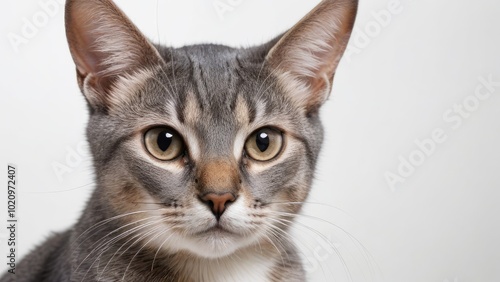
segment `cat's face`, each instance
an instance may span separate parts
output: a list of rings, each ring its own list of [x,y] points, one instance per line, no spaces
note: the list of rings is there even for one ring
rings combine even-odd
[[[297,212],[309,191],[314,166],[322,138],[321,127],[315,113],[308,117],[306,112],[296,105],[269,75],[269,70],[262,67],[262,62],[251,62],[244,51],[215,46],[185,48],[186,52],[174,51],[174,77],[171,66],[162,67],[128,78],[134,83],[112,91],[123,97],[130,93],[130,100],[124,100],[111,107],[106,115],[94,115],[89,125],[89,138],[94,154],[105,159],[98,163],[98,174],[104,189],[109,190],[111,205],[120,213],[142,210],[151,211],[140,215],[144,218],[153,214],[167,232],[158,238],[159,242],[169,236],[173,246],[191,251],[203,256],[217,256],[232,253],[235,249],[283,232],[291,213]]]
[[[131,213],[123,218],[124,224],[133,224],[143,230],[141,239],[152,249],[163,249],[169,252],[186,251],[201,257],[222,257],[249,246],[269,243],[285,236],[289,225],[309,193],[316,161],[323,137],[317,111],[330,92],[333,75],[352,28],[356,6],[354,1],[324,1],[299,24],[277,40],[256,48],[238,49],[215,45],[189,46],[177,49],[151,45],[118,9],[110,1],[70,1],[66,20],[70,47],[76,63],[80,86],[88,102],[91,114],[88,126],[88,137],[94,158],[97,179],[103,202],[116,215]]]

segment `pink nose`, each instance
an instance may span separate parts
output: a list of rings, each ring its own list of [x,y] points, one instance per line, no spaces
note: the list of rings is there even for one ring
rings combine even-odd
[[[226,205],[229,202],[234,202],[236,198],[233,193],[225,192],[227,193],[219,194],[213,193],[209,193],[201,197],[201,200],[211,208],[213,214],[216,216],[217,220],[219,220],[223,212],[225,211]]]

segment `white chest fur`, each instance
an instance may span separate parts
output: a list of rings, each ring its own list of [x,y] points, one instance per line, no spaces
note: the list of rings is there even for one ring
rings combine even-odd
[[[232,255],[224,258],[207,260],[203,259],[187,261],[184,267],[185,274],[189,275],[188,280],[193,281],[216,282],[225,282],[242,281],[240,282],[260,281],[264,282],[269,280],[270,274],[275,263],[274,258],[265,256],[261,254],[256,255],[255,253],[241,253],[237,255]]]

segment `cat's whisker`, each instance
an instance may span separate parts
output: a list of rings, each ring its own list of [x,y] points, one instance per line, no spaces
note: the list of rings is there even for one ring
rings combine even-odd
[[[276,250],[280,256],[282,262],[282,266],[285,267],[286,263],[285,265],[284,259],[282,255],[282,253],[280,249],[275,245],[273,241],[268,235],[269,234],[264,233],[263,235],[267,240],[268,241],[271,243]]]
[[[78,190],[86,187],[91,185],[95,185],[96,183],[94,182],[90,182],[92,183],[89,183],[72,188],[68,189],[61,190],[45,191],[29,191],[23,192],[21,193],[30,194],[53,194],[67,192]]]
[[[260,223],[272,229],[266,229],[271,233],[269,234],[266,232],[262,233],[262,237],[263,235],[266,239],[266,240],[270,242],[277,251],[280,256],[282,263],[283,266],[285,266],[284,259],[282,254],[284,251],[287,256],[287,257],[289,261],[288,253],[285,251],[284,250],[286,249],[280,240],[280,237],[275,234],[272,230],[273,226],[268,223],[264,221],[263,221]],[[272,239],[268,236],[271,235],[275,238],[276,238],[276,243],[280,244],[280,245],[282,249],[278,248]],[[261,248],[261,253],[262,251],[262,246]],[[259,242],[259,246],[261,246],[260,244]]]
[[[121,245],[120,248],[118,248],[108,260],[108,261],[101,273],[99,277],[103,275],[106,269],[113,259],[125,244],[127,244],[130,240],[134,238],[139,235],[137,235],[135,236]],[[160,225],[155,228],[154,228],[150,231],[145,234],[154,233],[155,233],[157,229],[161,229],[165,227],[161,225]],[[164,233],[169,231],[169,229],[162,231],[157,234],[159,236]],[[122,253],[122,254],[126,252],[128,249]],[[146,244],[150,242],[148,240],[148,242]],[[139,251],[143,249],[141,247],[141,249]],[[131,247],[133,245],[132,243]],[[143,248],[145,246],[144,244]]]
[[[133,202],[131,203],[138,204],[154,205],[166,205],[166,203],[162,202]]]
[[[335,251],[343,266],[349,279],[349,281],[352,281],[350,271],[345,260],[338,249],[328,241],[324,235],[317,231],[305,225],[301,225],[311,231],[315,233],[328,243],[333,250]],[[299,224],[300,227],[301,223],[299,222],[293,222],[286,220],[282,218],[277,218],[273,220],[276,220],[282,222],[284,221],[289,224],[290,224],[291,227],[295,227],[294,223]]]
[[[177,93],[177,90],[175,86],[175,89],[170,79],[170,75],[168,74],[164,68],[162,68],[160,69],[162,73],[167,81],[169,89],[170,89],[168,93],[172,94]],[[174,61],[170,61],[172,62],[169,62],[172,67],[172,70],[175,66],[174,65]],[[170,48],[170,52],[172,55],[173,50],[174,49]],[[157,82],[161,83],[160,81]]]
[[[268,230],[275,239],[276,237],[276,242],[280,245],[283,251],[287,257],[287,260],[290,261],[290,258],[288,252],[285,251],[286,249],[282,241],[283,240],[290,241],[290,240],[285,232],[283,232],[281,233],[285,236],[281,237],[279,236],[280,234],[275,230],[281,230],[279,227],[268,223],[264,221],[263,224],[269,228]]]
[[[173,235],[173,233],[171,234],[166,238],[165,238],[161,244],[158,248],[153,258],[151,270],[151,272],[154,268],[154,264],[156,260],[156,258],[163,246]]]
[[[168,232],[172,230],[170,228],[163,231],[159,232],[142,245],[142,246],[135,254],[132,258],[130,262],[125,271],[125,273],[126,273],[131,264],[133,260],[142,249],[149,243],[153,240],[162,236]],[[154,259],[153,259],[151,271],[153,271]],[[169,238],[171,236],[170,234]]]
[[[106,238],[110,235],[124,228],[133,224],[136,224],[141,221],[147,221],[151,219],[152,218],[157,217],[159,216],[152,216],[147,218],[136,221],[128,224],[112,231],[91,245],[90,248],[91,248],[97,244],[97,246],[92,249],[87,255],[80,263],[75,270],[76,272],[82,264],[86,261],[89,256],[102,247],[122,238],[123,237],[125,237],[141,228],[146,227],[154,223],[149,222],[143,223],[129,230],[127,230],[118,235],[113,238],[106,241]]]
[[[160,220],[161,221],[147,222],[142,224],[130,230],[128,230],[109,240],[104,242],[105,243],[101,244],[92,250],[86,258],[81,262],[79,266],[87,259],[89,255],[95,252],[99,248],[104,247],[100,250],[99,254],[93,262],[88,268],[87,271],[82,279],[82,282],[92,267],[95,263],[106,251],[110,246],[112,244],[131,235],[132,235],[137,232],[140,232],[140,229],[146,227],[157,224],[158,223],[162,221]],[[140,235],[142,234],[137,234],[139,235],[135,235],[132,239]],[[131,240],[130,238],[128,241],[123,244],[125,244]]]
[[[148,218],[140,221],[146,221],[146,222],[132,228],[124,231],[111,239],[106,241],[104,240],[95,248],[99,248],[110,244],[120,240],[126,237],[130,234],[140,230],[145,227],[161,222],[163,219],[158,220],[153,222],[149,221],[147,221],[154,217],[150,217]],[[105,237],[99,240],[100,241],[105,238],[108,237],[116,231],[118,231],[119,230],[114,230],[106,235]],[[138,222],[134,222],[135,225]],[[120,229],[124,229],[121,226]],[[161,217],[159,216],[153,216],[156,217]],[[126,224],[129,225],[131,224]]]
[[[294,244],[290,237],[290,233],[289,235],[285,230],[276,225],[271,224],[264,221],[264,225],[265,225],[271,229],[274,229],[278,234],[282,234],[283,236],[278,238],[278,235],[273,236],[276,237],[279,243],[284,238],[292,244]],[[276,222],[287,227],[296,227],[292,224],[287,223],[289,222],[284,222],[279,219],[277,219],[269,217],[268,219],[272,221]],[[299,240],[295,241],[300,243],[304,248],[309,250],[310,251],[311,251],[306,245]],[[305,258],[310,262],[309,258],[299,249],[296,249],[303,255],[301,256]],[[320,263],[320,267],[324,276],[326,281],[326,274],[322,265]],[[285,252],[287,256],[289,260],[288,253]],[[330,269],[330,273],[333,275],[333,274]]]
[[[313,232],[325,241],[334,250],[341,261],[346,271],[347,276],[348,274],[349,281],[352,281],[352,276],[345,260],[340,252],[336,246],[329,241],[327,237],[320,232],[298,221],[294,222],[298,225],[296,226],[301,226]],[[291,213],[273,211],[273,213],[280,215],[285,215],[289,216],[292,215],[296,215],[294,214],[289,214]],[[341,229],[344,232],[349,235],[349,236],[352,240],[352,235],[343,229],[335,225],[336,227]]]
[[[259,80],[261,75],[261,73],[264,68],[264,66],[268,65],[265,63],[267,63],[264,59],[264,62],[262,63],[258,73],[257,80]]]
[[[88,228],[78,236],[75,240],[75,242],[79,240],[81,237],[82,236],[91,231],[91,230],[109,222],[126,216],[133,215],[141,213],[149,212],[147,211],[142,210],[140,211],[136,211],[122,214],[114,216],[110,218],[103,220],[100,221],[94,224]]]
[[[276,81],[271,83],[262,91],[261,95],[262,93],[266,93],[270,88],[275,86],[277,83]]]
[[[371,266],[373,262],[380,272],[379,266],[376,263],[372,255],[361,242],[350,233],[344,229],[337,225],[331,222],[326,221],[326,220],[305,214],[302,213],[294,214],[289,213],[290,216],[295,216],[293,215],[307,217],[312,219],[321,220],[339,229],[346,234],[347,234],[351,241],[359,248],[361,248],[363,256],[367,264]],[[322,203],[308,202],[272,202],[272,204],[283,204],[287,205],[289,204],[293,205],[295,204],[299,205],[306,204],[313,204],[322,205],[334,208],[343,212],[349,216],[353,217],[345,211],[337,207]],[[373,277],[374,273],[372,267],[370,267],[370,271]],[[303,224],[300,221],[299,224]]]
[[[71,249],[78,249],[81,245],[82,244],[96,232],[97,232],[97,228],[100,228],[113,221],[127,216],[137,215],[137,214],[149,212],[148,210],[144,210],[140,211],[137,211],[123,214],[112,217],[101,221],[95,224],[88,228],[77,237],[74,241],[71,246]],[[148,218],[129,223],[115,230],[114,232],[131,225],[141,221],[143,221],[150,218],[149,216]],[[89,234],[87,238],[81,241],[76,248],[74,248],[74,244],[75,244],[80,241],[79,240],[84,238],[82,236],[86,235]],[[89,233],[94,229],[94,233],[90,234]]]
[[[262,88],[267,80],[273,75],[278,72],[279,68],[279,65],[280,67],[282,63],[281,61],[278,65],[278,67],[274,68],[262,82],[257,92],[257,97],[260,97]],[[275,83],[274,81],[273,83]]]
[[[134,241],[127,249],[123,251],[121,255],[122,255],[128,251],[131,247],[135,245],[135,244],[151,234],[157,233],[156,235],[154,236],[140,247],[138,251],[132,257],[124,272],[122,279],[122,281],[125,281],[126,274],[136,256],[152,239],[156,238],[168,230],[166,230],[162,232],[157,232],[157,230],[165,228],[161,225],[157,227],[152,229],[151,231],[147,232]]]
[[[325,203],[319,202],[301,201],[295,201],[293,202],[269,202],[266,204],[272,204],[281,205],[279,204],[286,205],[300,205],[307,204],[318,205],[332,208],[342,212],[349,216],[353,218],[347,211],[336,206]]]
[[[296,214],[287,213],[285,214],[292,215],[301,216],[307,218],[320,221],[330,225],[340,230],[345,233],[356,246],[361,249],[367,263],[368,263],[371,267],[373,263],[380,272],[380,268],[376,262],[372,255],[366,247],[353,235],[349,232],[343,228],[329,221],[322,218],[310,215],[300,213]],[[282,212],[280,213],[284,213],[286,212]]]
[[[288,233],[284,230],[278,226],[272,224],[268,224],[269,227],[275,229],[279,232],[283,234],[284,238],[286,238],[291,244],[295,244],[293,243],[296,242],[303,246],[303,248],[308,249],[306,250],[312,251],[309,247],[300,240],[296,240],[292,241],[289,237],[290,236],[291,238],[291,234]],[[277,219],[271,217],[267,218],[272,221],[276,222],[287,227],[292,228],[296,226],[294,224],[290,224],[286,222],[281,221],[279,218]],[[297,250],[301,253],[303,258],[305,258],[311,263],[308,257],[304,254],[300,248]],[[320,263],[320,267],[322,270],[323,274],[326,280],[326,275],[323,267]]]
[[[172,68],[172,73],[174,84],[176,94],[177,92],[178,94],[177,84],[176,84],[175,67],[175,63],[174,59],[175,61],[173,54],[173,48],[170,48],[170,52],[172,60],[171,64]]]
[[[353,281],[351,272],[348,265],[346,260],[337,247],[323,234],[315,229],[308,226],[297,221],[298,226],[302,226],[307,229],[313,232],[317,235],[332,248],[341,262],[346,273],[349,281]]]
[[[258,245],[260,249],[260,253],[263,254],[262,244],[261,246],[260,241],[261,240],[257,240],[257,245]]]
[[[173,89],[168,89],[158,78],[154,77],[152,78],[166,91],[171,95],[173,95]],[[168,78],[168,77],[164,71],[163,68],[160,68],[160,69],[164,75]],[[168,82],[170,86],[170,81],[168,80]]]
[[[159,25],[159,0],[156,0],[156,26],[158,39],[158,43],[161,44],[160,30]]]
[[[270,220],[279,222],[284,225],[291,228],[296,228],[295,222],[289,223],[291,222],[283,222],[281,218],[275,218],[269,217],[268,219]],[[297,242],[301,245],[306,249],[311,252],[313,252],[312,251],[307,245],[302,242],[302,240],[295,240],[290,242]],[[320,267],[326,280],[326,276],[325,271],[322,264],[319,264]],[[311,262],[307,256],[299,249],[298,249],[301,254],[302,252],[303,257],[306,258],[311,264]],[[333,274],[331,269],[329,268],[331,276],[332,278],[333,276]],[[302,235],[298,234],[296,234],[300,236]],[[286,233],[286,235],[290,235],[288,234]]]

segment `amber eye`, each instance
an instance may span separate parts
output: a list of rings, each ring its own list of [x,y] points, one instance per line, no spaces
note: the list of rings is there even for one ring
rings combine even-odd
[[[144,140],[145,140],[145,145],[149,153],[156,158],[162,160],[166,161],[175,159],[183,153],[184,149],[184,143],[180,135],[174,130],[168,127],[158,127],[150,129],[146,132]]]
[[[262,161],[266,161],[271,159],[277,156],[280,152],[282,148],[283,144],[283,138],[281,132],[271,128],[266,127],[258,130],[251,134],[247,140],[245,144],[245,150],[248,156],[255,160]]]

